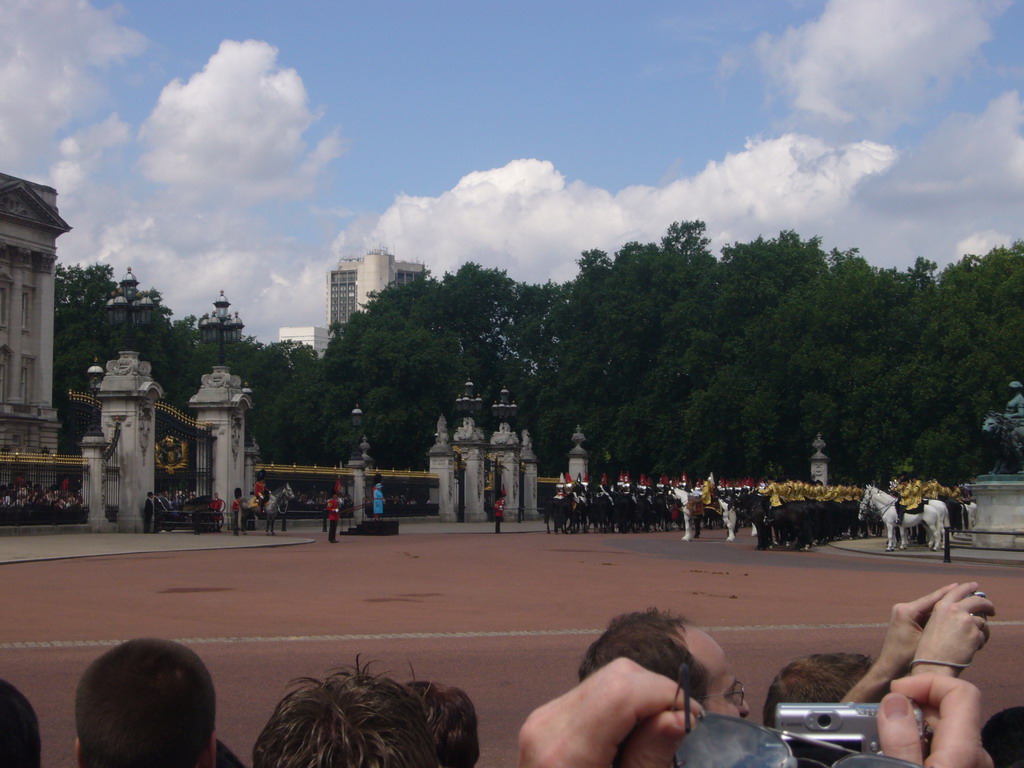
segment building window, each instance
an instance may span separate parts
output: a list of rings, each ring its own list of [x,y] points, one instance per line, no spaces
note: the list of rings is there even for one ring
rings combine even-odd
[[[4,326],[8,325],[8,293],[6,287],[0,287],[0,326]]]
[[[31,292],[26,291],[22,293],[21,322],[21,326],[23,330],[28,330],[31,325]]]
[[[19,395],[22,403],[28,403],[31,394],[30,389],[30,372],[29,363],[22,366],[19,387]]]
[[[6,364],[0,364],[0,402],[6,402],[7,398],[6,393]]]

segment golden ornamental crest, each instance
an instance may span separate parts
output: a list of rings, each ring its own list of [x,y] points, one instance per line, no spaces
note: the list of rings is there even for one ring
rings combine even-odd
[[[168,436],[157,442],[155,449],[155,465],[172,476],[176,470],[187,468],[188,464],[188,446],[185,440]]]

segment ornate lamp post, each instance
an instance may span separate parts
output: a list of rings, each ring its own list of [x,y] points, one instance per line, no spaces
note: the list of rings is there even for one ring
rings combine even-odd
[[[514,401],[510,402],[510,393],[507,387],[503,387],[499,394],[500,400],[492,404],[492,415],[498,418],[499,422],[507,423],[514,420],[517,410],[517,406]]]
[[[125,343],[130,351],[135,351],[135,328],[149,323],[158,302],[150,296],[148,291],[138,291],[139,282],[129,267],[125,276],[106,304],[108,321],[111,326],[126,325]]]
[[[101,409],[98,402],[98,395],[104,374],[103,368],[95,361],[86,371],[89,381],[89,388],[93,398],[97,400],[97,403],[92,412],[89,428],[85,435],[89,437],[104,437],[101,422]]]
[[[359,404],[357,402],[352,410],[352,426],[355,427],[355,444],[352,448],[352,455],[348,461],[349,465],[353,462],[368,462],[370,459],[370,444],[367,440],[367,435],[362,435],[361,441],[359,438],[359,429],[362,425],[362,412],[359,408]]]
[[[472,381],[467,380],[464,385],[464,391],[456,398],[455,405],[456,412],[464,417],[464,427],[466,422],[473,423],[473,415],[479,414],[482,409],[482,398],[474,395],[474,385]],[[465,522],[465,513],[466,491],[465,485],[466,477],[466,458],[461,449],[456,446],[455,455],[455,474],[458,485],[457,510],[457,522]]]
[[[514,419],[517,411],[517,405],[512,401],[508,388],[503,386],[499,394],[499,400],[493,403],[491,409],[492,415],[499,420],[499,431],[503,426],[507,429],[508,423]],[[492,468],[493,472],[492,481],[492,504],[497,499],[501,486],[502,468],[500,455],[496,453]]]
[[[204,314],[198,323],[202,343],[218,344],[218,366],[225,366],[225,344],[241,341],[241,332],[244,326],[236,310],[233,316],[227,311],[231,304],[226,298],[222,289],[219,297],[214,303],[214,311],[210,314]]]
[[[471,419],[474,414],[478,414],[482,409],[482,398],[478,396],[474,396],[474,386],[473,382],[467,380],[464,385],[464,392],[460,396],[456,398],[455,405],[457,413]]]

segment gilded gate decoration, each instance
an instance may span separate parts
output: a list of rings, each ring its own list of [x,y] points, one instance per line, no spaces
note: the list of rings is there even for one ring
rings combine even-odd
[[[212,494],[213,440],[212,425],[199,421],[163,402],[156,402],[155,407],[156,411],[155,462],[155,490],[158,495],[170,495],[178,492],[191,493],[199,497]]]
[[[156,443],[155,450],[155,464],[158,469],[170,475],[189,466],[188,444],[185,440],[168,435]]]

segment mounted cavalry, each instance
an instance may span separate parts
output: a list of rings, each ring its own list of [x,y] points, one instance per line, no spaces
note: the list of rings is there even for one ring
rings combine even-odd
[[[737,522],[737,517],[732,505],[715,492],[713,482],[710,478],[700,490],[687,491],[686,486],[673,488],[672,492],[679,504],[682,513],[684,528],[683,541],[690,541],[694,538],[699,538],[701,523],[713,515],[718,516],[728,531],[727,541],[734,542]]]
[[[918,513],[905,513],[901,521],[897,506],[898,498],[875,487],[868,485],[865,490],[860,507],[860,514],[862,519],[873,513],[886,525],[887,537],[886,552],[892,552],[897,548],[896,529],[900,528],[902,541],[898,544],[900,549],[906,549],[910,529],[923,523],[927,529],[930,549],[937,551],[942,547],[944,533],[948,512],[945,504],[940,501],[925,500],[921,505],[922,511]]]
[[[266,520],[265,535],[276,535],[275,524],[278,516],[286,513],[288,509],[288,503],[296,497],[290,485],[286,483],[272,492],[265,490],[259,494],[252,496],[249,501],[248,506],[258,517],[265,516]]]

